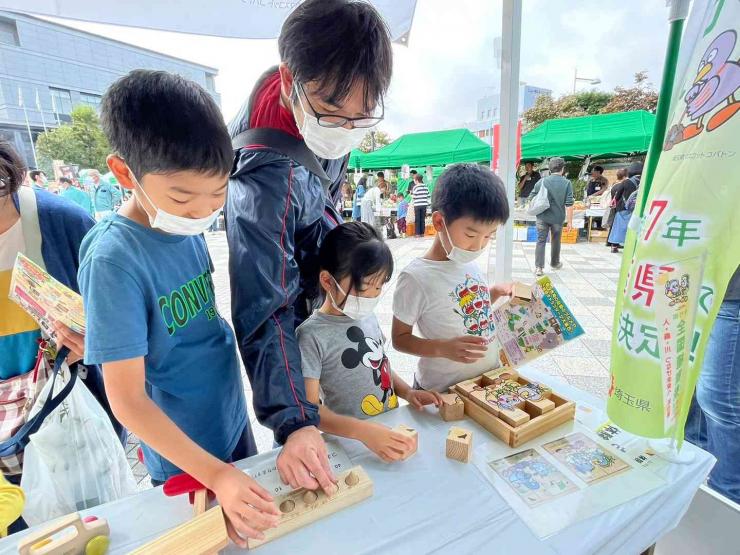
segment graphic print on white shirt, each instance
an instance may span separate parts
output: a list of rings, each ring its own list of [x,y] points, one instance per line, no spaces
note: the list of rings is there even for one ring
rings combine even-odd
[[[468,334],[480,337],[490,342],[493,336],[494,326],[489,289],[478,277],[466,273],[464,282],[456,286],[453,291],[449,293],[455,304],[454,310],[460,317]]]

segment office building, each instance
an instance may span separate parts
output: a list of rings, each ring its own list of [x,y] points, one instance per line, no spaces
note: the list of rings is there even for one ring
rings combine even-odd
[[[30,167],[35,166],[32,144],[44,129],[49,129],[69,121],[72,108],[81,104],[98,108],[103,93],[114,80],[137,68],[164,70],[179,74],[200,84],[209,91],[220,106],[220,97],[215,88],[216,69],[110,39],[31,16],[0,10],[0,138],[11,141]]]

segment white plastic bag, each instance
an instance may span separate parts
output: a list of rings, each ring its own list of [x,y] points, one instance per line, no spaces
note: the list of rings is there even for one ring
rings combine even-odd
[[[25,447],[24,464],[21,486],[27,496],[23,517],[29,525],[36,525],[57,517],[112,501],[136,493],[137,487],[122,446],[107,415],[79,378],[66,399],[50,414],[46,417],[38,432],[30,436],[30,443]],[[53,384],[51,379],[45,386],[31,412],[32,416],[40,410]],[[64,387],[63,381],[58,377],[54,388],[56,393]]]
[[[548,195],[548,192],[543,181],[538,192],[532,200],[527,210],[527,213],[534,216],[538,215],[547,210],[550,206]]]

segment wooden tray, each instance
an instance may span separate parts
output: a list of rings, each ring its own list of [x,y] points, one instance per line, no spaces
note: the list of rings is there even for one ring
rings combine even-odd
[[[525,404],[521,409],[529,414],[530,420],[517,426],[511,425],[487,408],[478,399],[474,400],[471,396],[472,391],[478,391],[489,386],[506,374],[523,385],[535,383],[520,375],[516,371],[505,368],[492,371],[475,378],[457,384],[450,389],[459,394],[465,406],[465,414],[474,420],[491,433],[512,447],[516,447],[566,422],[575,418],[575,403],[562,397],[551,390],[548,397],[555,407],[541,415],[536,407]]]

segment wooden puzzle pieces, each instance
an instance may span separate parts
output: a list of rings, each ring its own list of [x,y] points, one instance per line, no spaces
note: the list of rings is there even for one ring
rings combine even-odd
[[[454,426],[449,430],[446,440],[446,457],[462,462],[469,463],[472,453],[472,431]]]
[[[412,438],[414,441],[414,446],[412,450],[403,460],[405,460],[409,458],[415,454],[418,448],[418,432],[413,428],[407,426],[403,424],[400,424],[393,428],[393,432],[394,431]]]
[[[442,399],[442,403],[439,408],[440,417],[445,421],[454,421],[464,419],[464,405],[463,401],[457,393],[441,394]]]
[[[370,478],[361,466],[356,466],[337,476],[338,480],[336,493],[329,498],[322,490],[313,491],[300,489],[275,498],[276,503],[282,514],[280,522],[277,527],[263,531],[265,539],[261,540],[247,539],[249,550],[257,547],[359,502],[373,495],[373,484]]]
[[[554,409],[556,405],[549,398],[552,391],[544,385],[521,378],[514,372],[501,375],[492,381],[488,385],[472,390],[469,395],[471,399],[512,426],[517,427],[527,422],[533,417],[539,416]],[[483,380],[484,384],[488,380]]]

